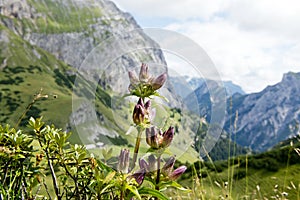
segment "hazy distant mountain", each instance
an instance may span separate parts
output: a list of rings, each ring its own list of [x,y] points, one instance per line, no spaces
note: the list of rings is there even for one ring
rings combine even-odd
[[[231,81],[224,81],[222,82],[228,96],[231,96],[236,93],[245,94],[245,93],[242,88],[238,85],[235,84]],[[188,82],[192,89],[196,90],[199,87],[204,83],[205,83],[205,79],[199,78],[191,78]],[[222,86],[221,84],[220,86]]]
[[[176,77],[171,77],[170,79],[171,83],[174,87],[176,89],[176,93],[182,98],[186,98],[188,95],[192,93],[199,88],[204,86],[205,88],[205,84],[209,84],[206,82],[212,82],[212,80],[206,80],[202,78],[191,78],[187,76],[178,76]],[[224,87],[226,91],[227,95],[227,96],[231,96],[236,93],[242,94],[246,94],[245,93],[240,86],[235,84],[231,81],[225,81],[221,83],[219,83],[219,87]]]

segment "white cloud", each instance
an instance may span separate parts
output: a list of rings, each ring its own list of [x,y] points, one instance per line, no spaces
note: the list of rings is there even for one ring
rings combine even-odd
[[[163,18],[171,19],[168,25],[162,28],[170,29],[184,34],[198,43],[207,53],[212,59],[221,75],[221,79],[230,80],[240,85],[248,92],[260,91],[268,85],[273,84],[280,81],[283,73],[290,71],[300,71],[300,1],[296,0],[246,0],[242,1],[238,0],[196,1],[198,0],[176,1],[166,0],[162,1],[152,0],[147,0],[140,2],[129,0],[126,1],[116,0],[124,9],[134,14],[135,17],[150,17],[154,22]]]
[[[141,1],[131,0],[114,0],[115,3],[124,10],[125,10],[135,15],[140,16],[154,18],[162,18],[160,17],[172,18],[178,20],[185,20],[193,18],[198,18],[207,19],[222,10],[224,5],[226,1],[222,0],[216,0],[209,2],[209,4],[207,0],[175,0],[177,1],[171,0],[145,0]]]
[[[283,73],[289,70],[295,70],[298,66],[298,71],[300,65],[297,53],[300,55],[300,47],[296,47],[292,48],[293,44],[299,44],[299,41],[292,41],[288,38],[279,38],[266,32],[246,31],[231,23],[222,19],[218,19],[210,22],[198,22],[178,23],[172,24],[165,28],[181,32],[183,32],[203,47],[214,62],[221,75],[221,79],[227,80],[229,79],[242,86],[247,92],[261,90],[267,85],[274,84],[280,80]],[[289,64],[294,63],[293,69]]]

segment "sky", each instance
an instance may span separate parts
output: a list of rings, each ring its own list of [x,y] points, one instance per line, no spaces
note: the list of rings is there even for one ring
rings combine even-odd
[[[207,54],[213,62],[222,80],[226,81],[230,80],[242,87],[245,92],[259,92],[269,85],[273,85],[281,81],[283,74],[290,71],[295,72],[300,72],[300,0],[216,0],[212,1],[206,0],[144,0],[140,1],[132,0],[113,0],[120,9],[131,14],[142,28],[147,28],[151,27],[165,29],[177,32],[186,36],[197,43]],[[172,56],[166,55],[166,59],[169,67],[177,71],[183,70],[180,74],[184,73],[184,68],[179,66],[182,62],[173,60]]]

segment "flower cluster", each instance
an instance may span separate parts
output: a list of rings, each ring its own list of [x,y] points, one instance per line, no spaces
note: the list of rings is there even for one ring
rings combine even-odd
[[[153,149],[157,149],[164,148],[168,147],[171,143],[173,139],[174,135],[174,127],[168,127],[170,128],[166,131],[162,133],[162,131],[154,126],[151,127],[146,129],[146,141],[149,146]]]
[[[175,158],[174,156],[171,156],[165,163],[161,171],[162,174],[166,180],[175,180],[177,179],[186,171],[187,167],[185,166],[184,165],[179,167],[174,170]],[[145,176],[150,176],[150,177],[156,172],[157,174],[157,170],[155,167],[157,163],[157,160],[154,155],[150,155],[148,158],[148,162],[143,158],[142,157],[139,161],[140,170],[144,172],[145,174]]]
[[[125,149],[122,149],[120,153],[119,158],[117,169],[120,172],[124,174],[128,173],[129,171],[129,163],[130,159],[129,154],[130,154],[129,150]],[[134,178],[139,185],[143,182],[146,172],[144,169],[141,169],[132,174],[133,175],[128,176],[128,179]]]
[[[148,72],[148,65],[147,65],[143,63],[140,70],[139,77],[137,77],[136,73],[133,71],[129,71],[128,73],[130,81],[129,90],[131,95],[134,95],[142,98],[149,97],[153,95],[157,95],[156,90],[160,89],[164,84],[167,78],[167,72],[163,73],[157,77],[155,77],[151,76]]]

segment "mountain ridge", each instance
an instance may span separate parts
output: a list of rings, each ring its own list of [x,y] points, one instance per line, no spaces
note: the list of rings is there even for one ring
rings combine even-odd
[[[274,85],[268,86],[260,92],[245,94],[236,93],[227,99],[227,111],[224,128],[226,132],[231,133],[232,137],[231,139],[240,145],[251,149],[255,151],[265,151],[278,143],[295,135],[289,131],[296,123],[300,121],[300,73],[288,72],[283,75],[281,82]],[[206,80],[206,84],[202,84],[193,92],[185,98],[185,101],[189,110],[196,112],[203,117],[209,122],[211,115],[211,107],[212,101],[209,89],[216,91],[221,90],[222,86]]]

